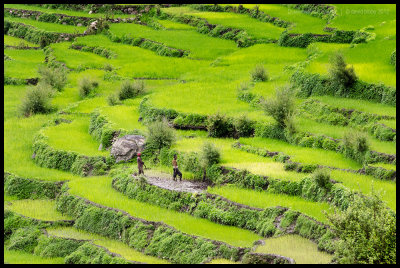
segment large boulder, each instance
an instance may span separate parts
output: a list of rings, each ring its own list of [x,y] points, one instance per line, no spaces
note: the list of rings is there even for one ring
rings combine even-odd
[[[144,148],[145,143],[145,139],[143,136],[137,135],[127,135],[120,138],[119,138],[112,144],[111,153],[115,158],[117,163],[121,161],[127,161],[131,159],[135,156],[136,156],[138,152],[142,152]]]

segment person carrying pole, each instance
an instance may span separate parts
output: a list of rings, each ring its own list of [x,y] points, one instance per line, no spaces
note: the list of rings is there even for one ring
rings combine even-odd
[[[174,154],[174,157],[172,161],[173,171],[173,178],[174,182],[176,180],[176,176],[179,176],[181,182],[182,180],[182,173],[179,171],[177,163],[177,156],[178,155]]]
[[[144,163],[142,159],[141,158],[141,153],[137,153],[137,157],[138,171],[139,175],[142,174],[144,175],[144,173],[143,169]]]

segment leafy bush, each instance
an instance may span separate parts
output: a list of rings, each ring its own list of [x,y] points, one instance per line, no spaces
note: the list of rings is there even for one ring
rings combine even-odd
[[[67,72],[65,68],[66,67],[48,67],[41,65],[40,64],[38,71],[39,75],[41,76],[40,81],[42,81],[48,84],[53,88],[57,90],[57,91],[61,91],[66,84],[67,82]]]
[[[271,116],[275,119],[279,127],[284,128],[288,125],[285,125],[291,120],[295,110],[295,98],[294,94],[292,90],[289,86],[286,86],[281,88],[276,89],[275,98],[265,100],[263,104],[263,108],[266,113]]]
[[[202,147],[201,152],[201,159],[205,167],[208,167],[213,165],[214,164],[218,164],[220,160],[220,153],[218,149],[216,148],[214,144],[207,142],[205,142]]]
[[[254,126],[255,122],[252,121],[247,118],[246,115],[241,115],[235,122],[235,127],[239,136],[242,137],[248,137],[253,135],[254,133]]]
[[[86,76],[79,81],[79,94],[81,98],[84,98],[88,96],[93,94],[93,90],[98,87],[99,84],[98,81],[93,79]]]
[[[129,98],[133,98],[139,95],[140,94],[144,93],[145,87],[144,82],[142,81],[137,81],[131,82],[128,80],[126,80],[122,82],[121,87],[119,94],[119,98],[120,100],[124,100]]]
[[[255,81],[266,81],[268,80],[268,76],[267,72],[262,64],[257,64],[254,69],[250,72],[252,80]]]
[[[342,143],[343,143],[343,148],[345,156],[353,159],[357,161],[362,164],[363,162],[364,164],[366,154],[369,149],[369,146],[366,134],[362,132],[354,131],[350,131],[345,133]]]
[[[233,137],[236,135],[234,126],[231,118],[227,118],[227,117],[218,113],[217,114],[209,116],[208,119],[207,130],[208,128],[208,135],[211,137]]]
[[[319,187],[324,188],[328,190],[330,190],[332,186],[332,184],[330,181],[330,174],[328,170],[326,169],[316,169],[313,174],[312,177]]]
[[[107,101],[108,105],[112,106],[116,105],[120,103],[119,98],[117,94],[111,94],[107,97]]]
[[[21,114],[27,117],[35,114],[40,113],[45,114],[51,112],[53,109],[51,105],[51,98],[53,93],[51,87],[44,83],[40,83],[35,87],[30,87],[27,91],[25,96],[22,100],[21,106],[19,108]]]
[[[396,67],[396,50],[394,50],[391,55],[390,59],[390,63]]]
[[[148,134],[146,142],[146,149],[150,151],[157,151],[159,152],[163,147],[167,147],[168,148],[172,145],[176,138],[175,135],[174,130],[168,126],[168,124],[166,120],[161,120],[163,121],[157,121],[150,124],[149,123],[148,130]]]
[[[330,67],[329,71],[332,81],[338,85],[343,87],[346,88],[350,87],[357,81],[357,77],[352,66],[348,67],[346,63],[342,54],[338,53],[336,53],[331,57],[330,62]]]
[[[343,212],[337,211],[333,214],[327,215],[335,233],[339,239],[335,244],[335,253],[334,260],[341,264],[396,264],[396,215],[386,207],[386,205],[375,192],[369,196],[363,196],[355,195],[353,200],[347,210]]]

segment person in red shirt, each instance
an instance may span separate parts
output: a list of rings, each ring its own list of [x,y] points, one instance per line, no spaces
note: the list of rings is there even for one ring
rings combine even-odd
[[[182,173],[179,171],[177,163],[177,156],[175,153],[174,158],[172,161],[173,171],[173,178],[174,182],[176,180],[176,176],[179,176],[181,182],[182,180]]]
[[[142,159],[141,158],[141,153],[139,153],[137,154],[138,158],[137,156],[138,171],[139,175],[142,174],[144,175],[144,173],[143,169],[144,163]]]

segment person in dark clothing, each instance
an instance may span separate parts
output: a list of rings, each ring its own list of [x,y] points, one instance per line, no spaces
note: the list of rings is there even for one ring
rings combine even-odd
[[[175,153],[174,158],[172,161],[173,171],[173,178],[174,182],[176,180],[176,176],[179,176],[181,182],[182,180],[182,173],[179,171],[177,163],[177,156]]]
[[[138,171],[139,175],[142,174],[144,175],[144,173],[143,169],[144,163],[142,159],[141,158],[141,153],[139,153],[137,154],[138,158],[137,156]]]

